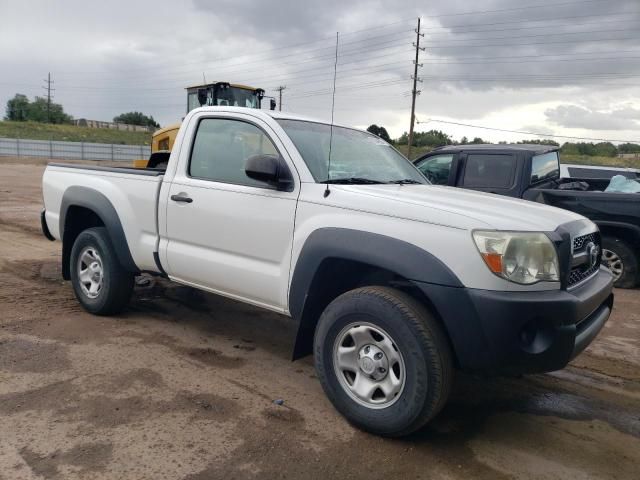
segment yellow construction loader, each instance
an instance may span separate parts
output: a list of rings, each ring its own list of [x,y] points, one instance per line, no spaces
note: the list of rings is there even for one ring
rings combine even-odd
[[[196,108],[209,105],[222,106],[236,106],[262,109],[262,102],[265,97],[265,93],[263,89],[225,82],[215,82],[187,87],[187,113]],[[152,136],[151,156],[147,159],[134,160],[134,168],[166,168],[171,150],[181,123],[176,123],[155,131]],[[270,109],[274,110],[276,106],[275,99],[270,98]]]

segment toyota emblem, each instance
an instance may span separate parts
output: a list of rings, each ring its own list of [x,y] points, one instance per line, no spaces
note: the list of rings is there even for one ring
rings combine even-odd
[[[589,263],[591,268],[594,268],[598,263],[600,251],[600,247],[593,242],[589,242],[586,248],[586,252],[589,258]]]

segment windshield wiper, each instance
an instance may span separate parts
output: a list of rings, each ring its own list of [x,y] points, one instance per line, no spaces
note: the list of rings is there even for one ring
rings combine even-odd
[[[402,185],[407,184],[420,184],[422,183],[413,179],[399,179],[401,180],[396,180],[390,181],[387,183],[394,184],[398,184]]]
[[[366,178],[358,177],[347,177],[341,178],[329,179],[321,183],[336,184],[382,184],[386,182],[384,182]]]

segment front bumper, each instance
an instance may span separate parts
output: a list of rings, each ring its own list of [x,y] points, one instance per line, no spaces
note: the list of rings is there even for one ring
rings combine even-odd
[[[465,370],[499,373],[531,373],[552,371],[560,369],[587,347],[596,336],[609,318],[613,304],[612,284],[613,280],[609,271],[602,267],[596,276],[572,291],[562,290],[522,292],[503,292],[451,287],[422,283],[415,283],[433,304],[439,314],[448,332],[460,367]]]

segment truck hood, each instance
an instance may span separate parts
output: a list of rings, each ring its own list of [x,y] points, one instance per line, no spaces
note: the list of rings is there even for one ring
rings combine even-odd
[[[500,230],[541,231],[554,231],[559,225],[585,218],[569,211],[532,202],[493,194],[452,187],[425,185],[331,185],[332,192],[339,190],[346,195],[336,195],[334,200],[349,202],[343,207],[352,208],[357,205],[359,209],[374,213],[401,217],[459,228],[490,228]]]

